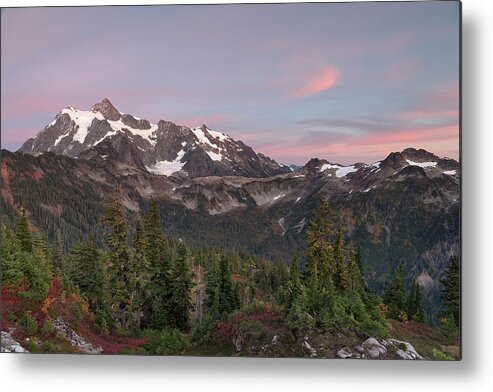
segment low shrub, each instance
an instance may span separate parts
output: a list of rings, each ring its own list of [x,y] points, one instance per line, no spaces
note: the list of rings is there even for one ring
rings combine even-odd
[[[149,340],[145,347],[150,354],[157,355],[177,355],[183,353],[184,350],[188,348],[189,344],[187,339],[179,330],[175,329],[166,329],[161,332],[153,333],[154,332],[146,333],[147,337],[148,335]]]
[[[83,314],[82,313],[82,307],[80,303],[78,302],[73,302],[70,306],[71,315],[72,315],[74,321],[73,323],[73,327],[78,328],[82,319]]]
[[[44,341],[42,344],[41,348],[42,352],[49,353],[55,353],[57,349],[56,350],[56,346],[53,342],[49,341]]]
[[[210,340],[214,331],[215,327],[215,323],[211,317],[207,316],[202,319],[202,320],[195,322],[192,328],[191,335],[191,340],[193,344],[198,345],[205,343]]]
[[[31,336],[36,334],[38,330],[38,325],[37,321],[32,315],[30,311],[24,313],[22,317],[20,318],[19,323],[21,327],[27,335]]]
[[[370,337],[375,337],[380,339],[382,338],[386,338],[388,335],[387,329],[384,323],[378,321],[372,320],[368,318],[364,321],[360,323],[359,328],[361,332]]]
[[[433,359],[439,360],[443,360],[452,361],[455,359],[453,357],[446,354],[435,348],[433,348],[432,355]]]
[[[262,335],[264,331],[263,324],[256,320],[244,320],[239,323],[237,329],[237,333],[240,334],[245,342],[252,343],[258,342]]]
[[[51,319],[47,318],[43,324],[41,331],[45,336],[49,336],[53,335],[55,331],[55,327]]]

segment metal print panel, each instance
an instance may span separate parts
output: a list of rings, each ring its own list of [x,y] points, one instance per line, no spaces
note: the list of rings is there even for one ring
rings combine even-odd
[[[1,218],[1,352],[327,358],[350,359],[460,360],[460,2],[451,1],[411,2],[324,3],[7,8],[1,10]]]

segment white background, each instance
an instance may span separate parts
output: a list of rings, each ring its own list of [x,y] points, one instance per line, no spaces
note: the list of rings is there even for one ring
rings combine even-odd
[[[492,100],[493,0],[463,0],[463,127],[462,131],[463,195],[463,361],[454,363],[440,362],[345,361],[284,359],[280,360],[225,358],[163,358],[102,356],[98,357],[43,355],[0,355],[0,388],[7,391],[110,391],[149,391],[153,390],[186,391],[251,391],[264,390],[300,391],[353,390],[376,391],[480,391],[493,390],[493,340],[492,305],[493,269],[491,233],[492,217],[492,129],[493,104]],[[139,0],[97,1],[44,1],[0,0],[0,6],[45,5],[136,4]],[[182,1],[186,3],[200,3],[200,1]],[[164,2],[150,0],[147,4]]]

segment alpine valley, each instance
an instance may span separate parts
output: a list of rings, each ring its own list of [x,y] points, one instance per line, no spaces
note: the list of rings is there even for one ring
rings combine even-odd
[[[403,271],[405,288],[416,282],[422,290],[427,321],[435,324],[443,308],[440,281],[451,256],[460,254],[460,163],[421,149],[410,148],[384,156],[381,160],[370,164],[358,162],[351,165],[342,165],[325,157],[312,158],[302,167],[283,165],[225,134],[203,125],[192,129],[163,119],[154,124],[147,120],[119,112],[107,98],[86,111],[67,106],[33,138],[27,140],[17,152],[2,150],[1,169],[2,186],[0,199],[3,221],[12,226],[21,212],[25,211],[33,231],[45,233],[51,243],[62,237],[65,251],[90,237],[99,245],[103,244],[104,201],[119,187],[130,226],[135,227],[139,218],[155,204],[158,208],[162,227],[175,238],[182,240],[192,249],[219,248],[251,255],[285,265],[290,265],[293,252],[305,265],[307,245],[307,231],[321,201],[325,200],[338,217],[346,244],[359,251],[365,284],[382,296],[400,267]]]
[[[11,221],[21,207],[25,207],[34,224],[54,238],[58,229],[63,233],[67,248],[92,233],[99,234],[103,201],[117,184],[123,189],[125,205],[130,216],[148,208],[151,200],[158,202],[163,226],[193,246],[218,246],[247,251],[288,264],[293,248],[303,258],[307,225],[321,197],[326,197],[331,207],[343,213],[346,237],[363,252],[365,278],[371,287],[381,293],[398,265],[402,264],[408,281],[416,277],[426,293],[428,311],[435,317],[439,308],[438,280],[450,256],[459,253],[460,164],[452,159],[439,157],[427,151],[408,148],[400,152],[393,152],[379,161],[371,164],[357,163],[345,166],[316,157],[294,171],[223,133],[211,130],[205,125],[192,129],[162,119],[156,124],[118,111],[108,99],[103,99],[87,112],[71,107],[62,110],[53,121],[14,153],[2,149],[2,211]]]

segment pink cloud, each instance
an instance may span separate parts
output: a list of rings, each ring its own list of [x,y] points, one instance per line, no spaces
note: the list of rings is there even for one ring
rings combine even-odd
[[[330,161],[345,164],[349,164],[361,161],[369,163],[385,158],[392,151],[400,151],[408,147],[423,148],[440,156],[448,156],[457,160],[458,156],[459,130],[458,125],[450,126],[436,127],[408,130],[399,129],[377,134],[343,138],[339,137],[332,140],[300,140],[295,143],[289,142],[265,143],[254,146],[260,151],[282,162],[288,162],[294,159],[299,163],[303,163],[309,157],[315,157],[327,159]]]
[[[404,119],[418,120],[422,119],[441,118],[453,118],[458,119],[459,115],[459,110],[441,110],[423,109],[419,110],[411,111],[399,114],[399,118],[400,117]]]
[[[326,66],[322,71],[316,74],[309,79],[306,83],[291,94],[291,98],[296,99],[302,98],[322,92],[328,90],[332,88],[338,83],[340,76],[341,72],[337,68],[333,67]]]

